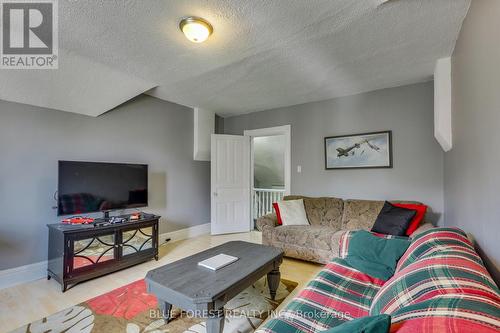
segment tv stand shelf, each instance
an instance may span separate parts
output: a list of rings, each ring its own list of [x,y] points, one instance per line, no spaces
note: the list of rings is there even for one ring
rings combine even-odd
[[[100,226],[89,225],[49,224],[48,262],[47,279],[53,278],[61,284],[63,293],[69,286],[153,259],[158,260],[158,227],[160,216],[152,215],[147,215],[138,220],[129,220],[125,222]]]

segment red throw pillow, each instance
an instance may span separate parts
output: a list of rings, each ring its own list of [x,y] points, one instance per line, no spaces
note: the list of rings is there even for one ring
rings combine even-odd
[[[282,225],[282,221],[279,209],[279,206],[277,202],[273,203],[272,205],[275,211],[277,217],[277,221],[278,225]]]
[[[411,204],[393,203],[393,206],[414,210],[418,211],[417,212],[412,220],[409,225],[407,230],[406,231],[406,235],[410,236],[418,227],[423,220],[425,216],[427,208],[427,206],[426,205],[418,204]]]

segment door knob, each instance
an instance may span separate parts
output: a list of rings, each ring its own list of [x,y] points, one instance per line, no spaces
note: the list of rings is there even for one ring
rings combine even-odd
[[[215,196],[218,196],[218,193],[217,192],[213,192],[214,197]]]

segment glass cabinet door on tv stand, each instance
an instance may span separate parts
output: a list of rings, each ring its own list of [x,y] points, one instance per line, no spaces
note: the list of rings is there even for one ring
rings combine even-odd
[[[82,239],[76,239],[72,241],[73,251],[73,271],[84,270],[92,267],[93,266],[105,263],[116,260],[118,256],[116,250],[117,248],[115,232],[109,234],[97,235]]]
[[[134,265],[154,258],[158,261],[158,230],[159,216],[151,216],[138,221],[132,221],[101,227],[64,225],[65,224],[49,224],[48,278],[53,278],[61,284],[63,292],[71,285]]]
[[[123,257],[138,254],[143,252],[152,251],[153,248],[154,234],[153,226],[148,226],[148,227],[125,230],[121,231],[121,257]]]

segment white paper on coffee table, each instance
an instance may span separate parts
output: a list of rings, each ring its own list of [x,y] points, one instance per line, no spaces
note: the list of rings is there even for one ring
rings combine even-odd
[[[219,254],[217,255],[212,257],[204,260],[200,262],[198,262],[198,265],[215,271],[232,263],[233,263],[239,259],[236,257],[224,254]]]

